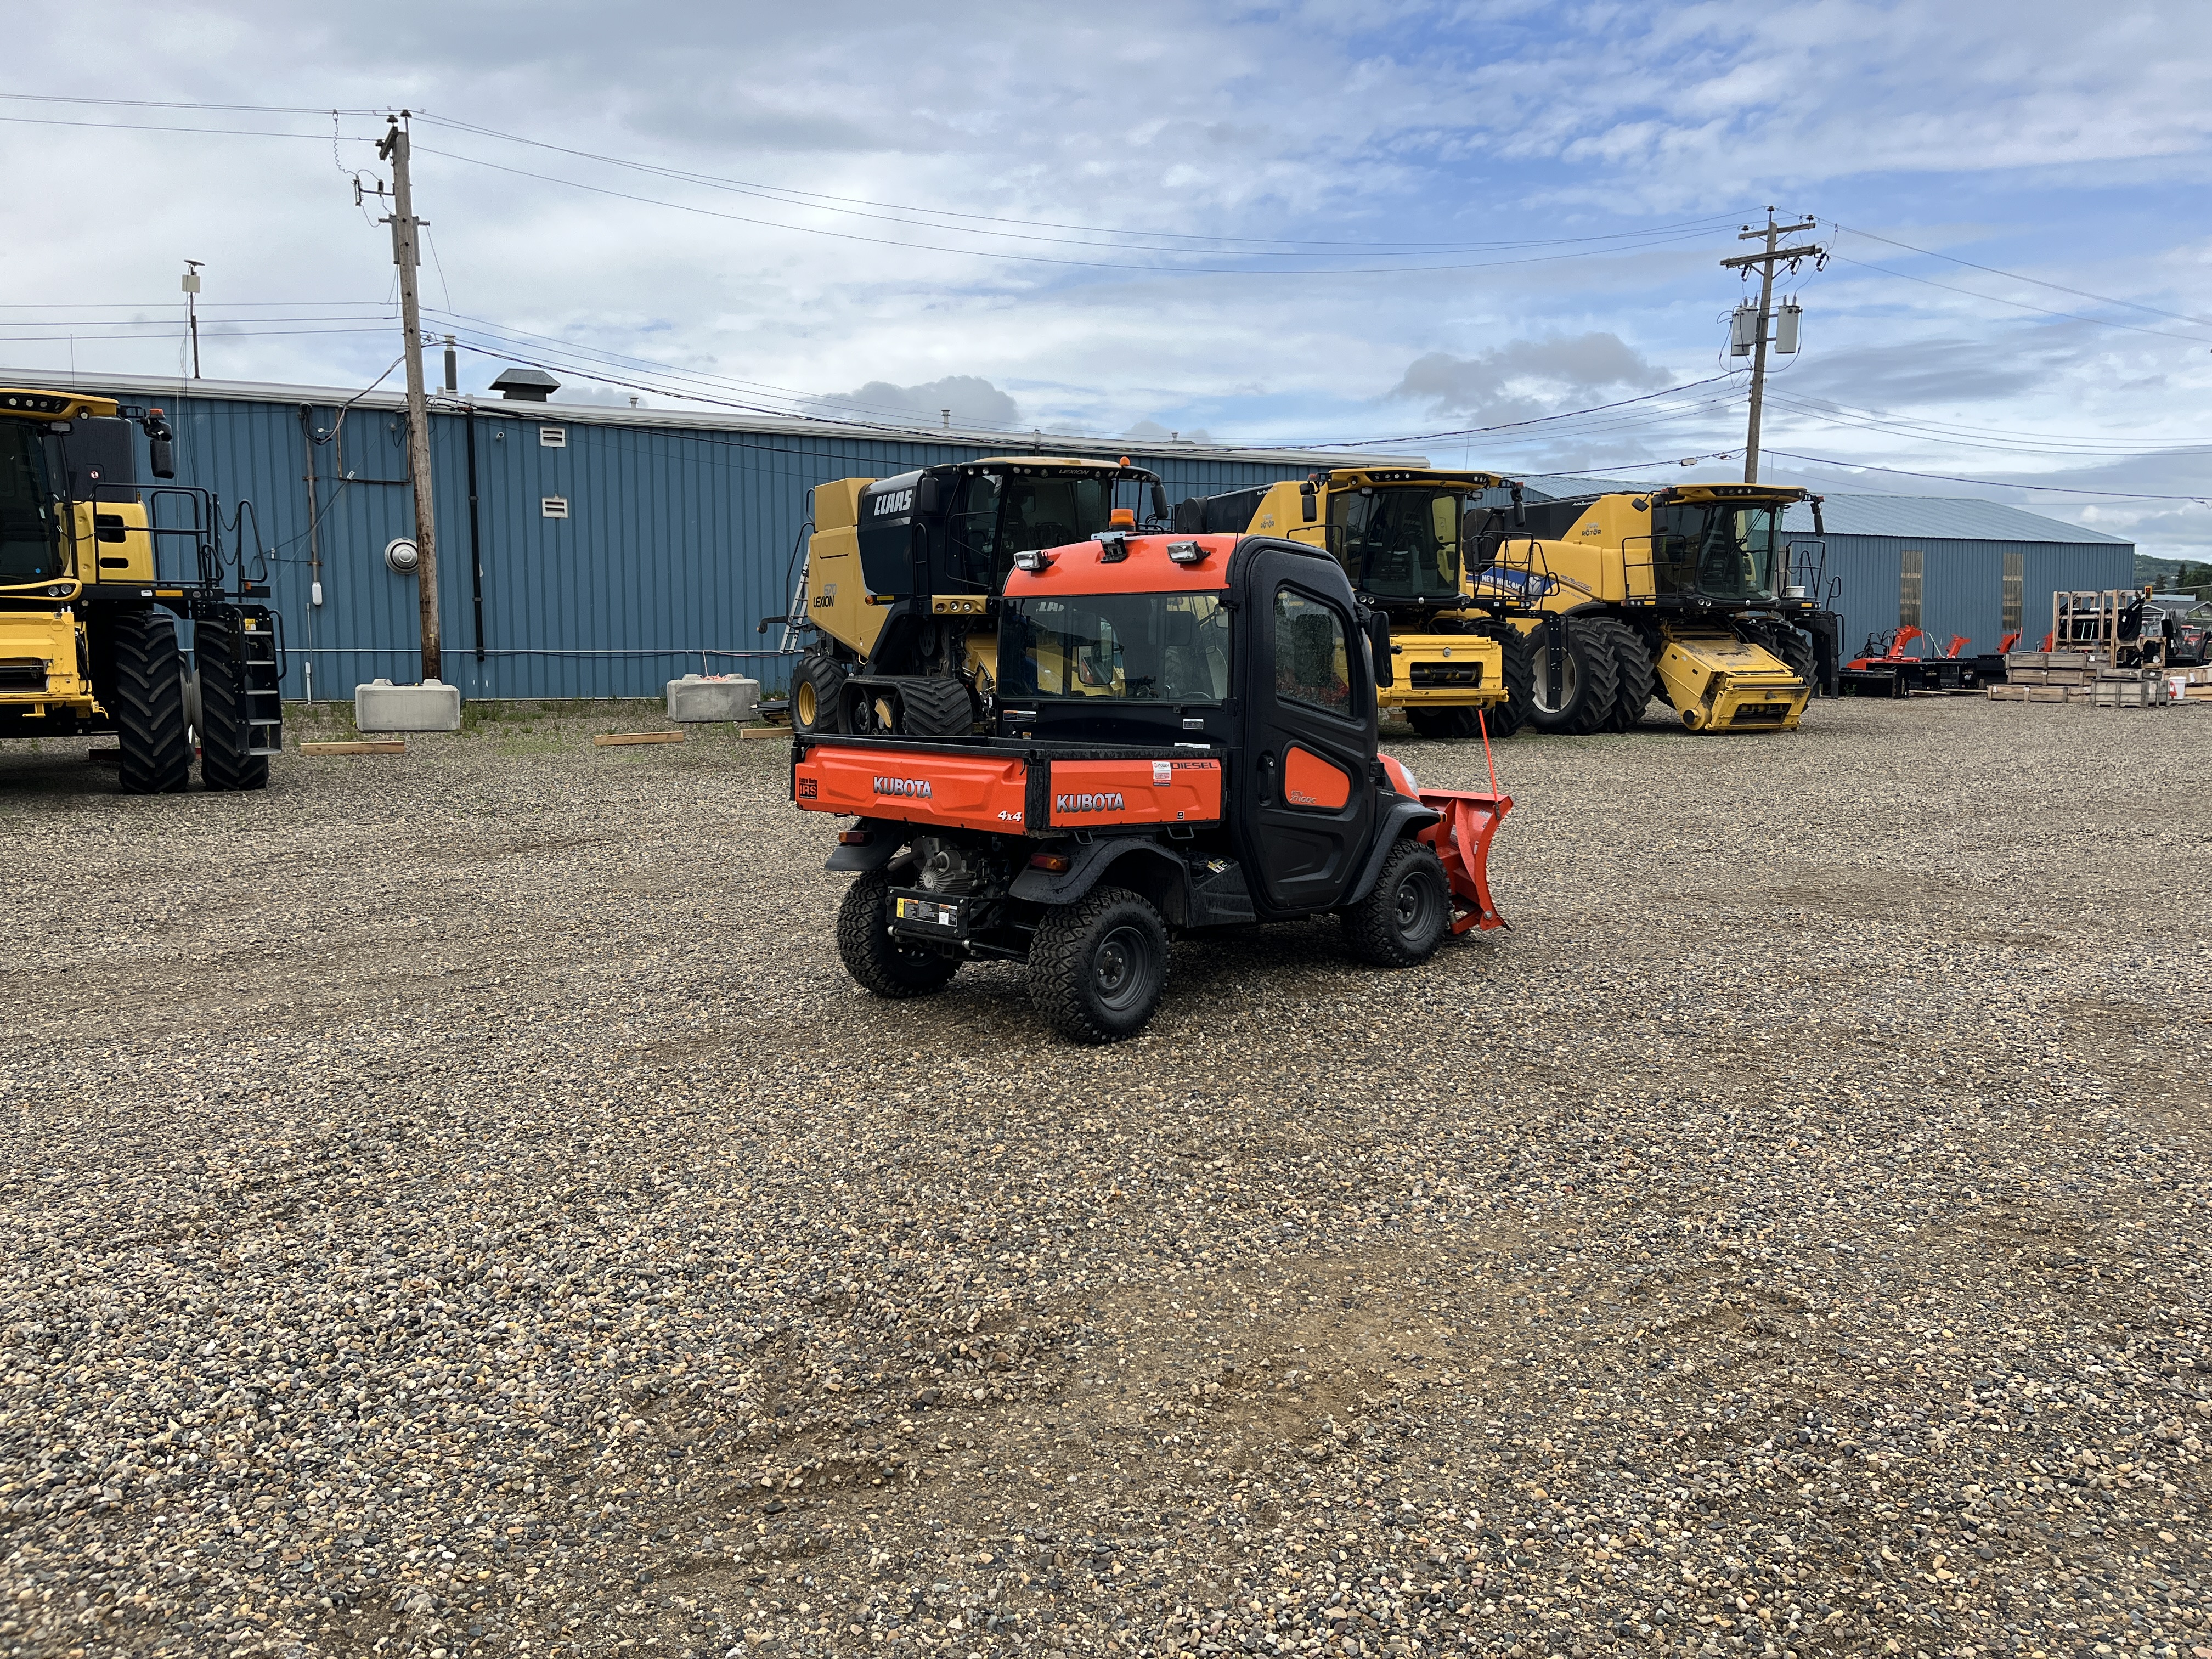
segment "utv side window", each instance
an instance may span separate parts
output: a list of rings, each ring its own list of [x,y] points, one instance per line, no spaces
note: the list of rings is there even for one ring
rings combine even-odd
[[[1346,718],[1352,714],[1347,641],[1341,619],[1331,607],[1291,587],[1279,587],[1274,600],[1274,667],[1277,693],[1281,699],[1307,705]]]

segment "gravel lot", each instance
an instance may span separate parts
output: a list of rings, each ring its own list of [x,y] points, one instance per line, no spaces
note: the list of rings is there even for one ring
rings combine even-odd
[[[1009,968],[969,968],[934,1001],[872,1003],[836,964],[829,823],[787,807],[784,746],[696,730],[684,746],[593,749],[590,732],[656,722],[632,710],[482,726],[387,758],[282,757],[265,795],[124,800],[82,753],[0,749],[0,832],[16,943],[4,963],[5,1296],[0,1316],[0,1648],[11,1654],[1429,1654],[2209,1655],[2212,984],[2205,961],[2212,710],[2112,711],[1958,701],[1820,705],[1795,737],[1516,738],[1497,757],[1516,801],[1492,864],[1512,932],[1463,942],[1405,975],[1354,967],[1321,924],[1179,945],[1164,1011],[1139,1041],[1096,1052],[1049,1040]],[[1475,782],[1481,749],[1393,742],[1427,782]]]

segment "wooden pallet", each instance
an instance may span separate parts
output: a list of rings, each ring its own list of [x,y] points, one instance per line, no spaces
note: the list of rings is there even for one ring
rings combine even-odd
[[[593,746],[623,746],[642,744],[681,744],[686,740],[686,734],[681,731],[672,732],[599,734],[592,738]]]
[[[299,745],[301,753],[313,755],[376,755],[403,754],[406,752],[405,739],[364,739],[354,740],[305,742]]]

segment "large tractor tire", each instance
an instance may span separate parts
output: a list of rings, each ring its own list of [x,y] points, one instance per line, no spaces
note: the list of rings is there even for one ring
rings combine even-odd
[[[956,974],[960,960],[929,948],[907,945],[890,934],[890,881],[884,873],[874,871],[854,878],[837,913],[836,938],[840,957],[854,979],[865,989],[879,997],[901,1000],[939,991]]]
[[[1531,710],[1536,663],[1535,648],[1532,636],[1508,625],[1498,635],[1503,658],[1503,676],[1508,696],[1504,702],[1492,705],[1483,713],[1487,734],[1493,739],[1511,736],[1527,722]]]
[[[1472,706],[1435,708],[1417,708],[1407,710],[1407,718],[1415,733],[1421,738],[1432,740],[1461,739],[1477,736],[1480,728],[1477,710]]]
[[[1603,730],[1614,717],[1619,698],[1619,671],[1611,628],[1620,627],[1605,617],[1553,617],[1531,636],[1534,670],[1528,724],[1547,734],[1584,735]],[[1547,659],[1551,634],[1560,629],[1565,657],[1559,695],[1553,699],[1548,683]]]
[[[172,617],[159,608],[117,613],[107,623],[113,673],[113,701],[107,705],[119,731],[119,787],[126,795],[182,792],[189,787],[192,754],[185,704],[185,678]]]
[[[1613,714],[1602,729],[1616,732],[1626,731],[1639,723],[1654,694],[1657,678],[1653,658],[1640,634],[1624,623],[1608,618],[1594,621],[1587,626],[1598,632],[1612,653],[1615,667],[1616,698]]]
[[[196,618],[194,633],[200,708],[198,730],[203,785],[210,791],[260,790],[266,787],[270,774],[269,757],[249,753],[254,735],[250,721],[250,672],[246,658],[242,617],[238,611],[227,608]]]
[[[1074,902],[1046,909],[1032,938],[1029,969],[1030,1000],[1058,1033],[1073,1041],[1103,1044],[1133,1036],[1152,1018],[1165,985],[1169,953],[1167,933],[1156,909],[1138,894],[1118,887],[1101,886]]]
[[[976,719],[974,700],[966,684],[961,679],[941,677],[903,678],[899,682],[899,726],[905,734],[927,736],[958,736],[971,733]]]
[[[1346,941],[1355,956],[1376,966],[1394,969],[1409,968],[1429,959],[1444,937],[1452,916],[1449,887],[1443,866],[1433,849],[1419,842],[1404,838],[1393,848],[1375,884],[1364,899],[1342,913]]]
[[[803,656],[792,682],[789,706],[793,732],[802,736],[835,735],[842,730],[840,714],[847,674],[845,667],[820,652],[811,652]]]
[[[1774,630],[1775,638],[1774,651],[1783,662],[1818,695],[1820,689],[1814,641],[1805,632],[1791,625],[1782,624]]]

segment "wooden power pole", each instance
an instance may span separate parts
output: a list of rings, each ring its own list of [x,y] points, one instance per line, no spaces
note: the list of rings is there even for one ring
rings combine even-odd
[[[412,212],[408,112],[403,109],[377,147],[379,156],[390,161],[393,173],[393,212],[386,220],[392,226],[393,255],[398,271],[404,335],[408,422],[408,465],[415,510],[421,647],[421,679],[425,682],[441,679],[441,654],[434,506],[417,280],[420,259],[419,221]]]
[[[1765,228],[1746,227],[1738,240],[1765,239],[1765,252],[1723,260],[1724,268],[1760,267],[1763,274],[1753,344],[1753,374],[1744,477],[1746,483],[1757,483],[1764,389],[1775,267],[1778,263],[1796,261],[1808,257],[1820,258],[1825,250],[1810,244],[1785,248],[1778,246],[1782,237],[1815,228],[1817,221],[1809,220],[1787,227],[1777,223],[1771,205]]]

